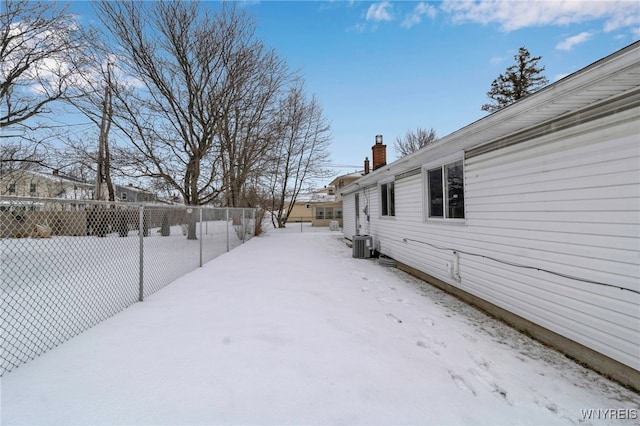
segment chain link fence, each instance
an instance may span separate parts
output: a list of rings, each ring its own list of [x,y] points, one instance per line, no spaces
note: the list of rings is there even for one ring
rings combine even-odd
[[[176,279],[253,237],[255,228],[255,209],[155,205],[27,198],[0,197],[0,338],[2,354],[0,376],[152,294]]]

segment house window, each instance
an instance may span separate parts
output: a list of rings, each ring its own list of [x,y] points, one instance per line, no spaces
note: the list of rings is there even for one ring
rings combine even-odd
[[[395,199],[394,182],[389,182],[380,185],[381,213],[382,216],[395,216]]]
[[[463,162],[461,160],[447,164],[437,168],[429,169],[427,173],[428,209],[428,217],[433,218],[460,219],[464,219],[465,215],[464,210],[464,191]]]
[[[37,187],[36,183],[30,183],[30,192],[31,194],[35,194],[37,191]]]
[[[324,208],[322,207],[317,207],[316,209],[316,213],[315,218],[318,220],[323,220],[324,218]]]
[[[336,208],[335,211],[335,219],[342,219],[342,209],[340,208]]]
[[[12,183],[8,185],[8,193],[11,194],[15,194],[16,192],[16,184],[14,183]]]
[[[121,200],[127,200],[127,194],[126,192],[122,192],[121,195]]]
[[[325,218],[328,219],[333,219],[333,208],[331,207],[326,207],[325,210]]]

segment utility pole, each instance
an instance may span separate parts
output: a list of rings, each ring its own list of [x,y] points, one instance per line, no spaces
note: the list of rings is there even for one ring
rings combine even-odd
[[[115,202],[115,193],[111,179],[110,172],[110,156],[108,138],[113,113],[111,84],[112,84],[110,71],[111,63],[107,63],[106,81],[102,106],[102,116],[100,125],[99,144],[97,163],[95,190],[95,198],[102,201],[105,197],[103,189],[103,184],[107,185],[108,199]]]

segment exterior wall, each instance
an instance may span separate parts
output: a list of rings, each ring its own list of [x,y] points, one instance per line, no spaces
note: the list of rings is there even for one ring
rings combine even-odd
[[[466,238],[464,250],[484,252],[508,262],[520,263],[610,285],[640,290],[640,271],[638,267],[640,240],[640,161],[637,126],[621,123],[613,127],[603,127],[583,133],[576,129],[572,135],[556,134],[553,140],[537,140],[484,154],[466,161],[467,226],[475,238]],[[640,296],[631,292],[532,270],[527,270],[461,255],[461,272],[474,278],[466,282],[465,289],[538,324],[619,361],[640,371],[639,346],[640,327],[639,314]]]
[[[125,186],[115,185],[115,192],[116,200],[127,202],[137,203],[148,202],[152,202],[157,201],[156,197],[153,193],[145,191],[129,186]]]
[[[306,203],[300,204],[301,203],[296,203],[288,217],[287,223],[300,222],[311,222],[313,217],[312,213],[312,209],[310,203]],[[309,206],[307,209],[307,204]]]
[[[73,181],[53,175],[43,175],[26,171],[15,171],[11,173],[0,175],[0,195],[8,195],[26,197],[63,198],[88,199],[92,198],[93,187],[89,185]],[[35,185],[35,192],[31,192],[31,184]],[[10,191],[10,185],[14,185],[15,192]]]
[[[343,225],[343,219],[342,212],[343,206],[342,202],[336,202],[332,203],[322,203],[314,204],[312,208],[313,212],[312,221],[312,226],[328,227],[332,221],[337,221],[340,227],[344,226]],[[325,213],[323,214],[324,218],[320,219],[318,217],[318,208],[332,208],[332,218],[327,218]]]
[[[350,196],[343,198],[343,222],[342,227],[343,233],[346,238],[350,239],[356,234],[355,213],[355,194],[351,194]]]
[[[378,187],[370,187],[371,223],[367,233],[374,236],[374,244],[380,251],[410,268],[480,299],[604,356],[618,366],[617,379],[631,384],[640,371],[640,320],[639,315],[640,295],[617,287],[640,290],[640,151],[638,147],[638,108],[616,121],[610,116],[465,159],[465,221],[426,220],[424,212],[424,171],[395,175],[395,217],[379,217]],[[350,238],[355,227],[350,218],[354,216],[354,192],[344,196],[345,236]],[[456,259],[454,251],[458,252],[460,281],[449,272]],[[598,364],[590,366],[609,373],[617,369]],[[589,355],[572,354],[589,363]],[[424,164],[439,160],[433,157],[424,159]],[[599,285],[585,280],[608,284],[614,287]],[[566,276],[583,278],[577,281]],[[566,275],[560,276],[542,270]]]

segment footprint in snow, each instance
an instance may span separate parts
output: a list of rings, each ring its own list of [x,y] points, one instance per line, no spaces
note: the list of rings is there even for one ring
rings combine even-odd
[[[402,323],[402,320],[397,317],[393,314],[392,313],[388,313],[385,315],[394,321],[398,323]]]
[[[483,357],[478,355],[468,350],[467,350],[467,353],[474,363],[483,370],[485,371],[489,371],[492,363]]]
[[[420,333],[426,338],[417,341],[417,346],[424,348],[428,350],[436,356],[440,356],[441,350],[446,349],[446,344],[441,341],[434,340],[424,335],[424,333]]]
[[[470,384],[461,376],[454,372],[450,370],[448,370],[450,376],[457,388],[465,392],[469,393],[475,397],[476,396],[476,392]]]
[[[512,405],[512,402],[507,398],[508,393],[504,388],[495,382],[494,377],[486,372],[482,372],[474,369],[470,369],[469,372],[482,384],[495,396],[509,405]]]

